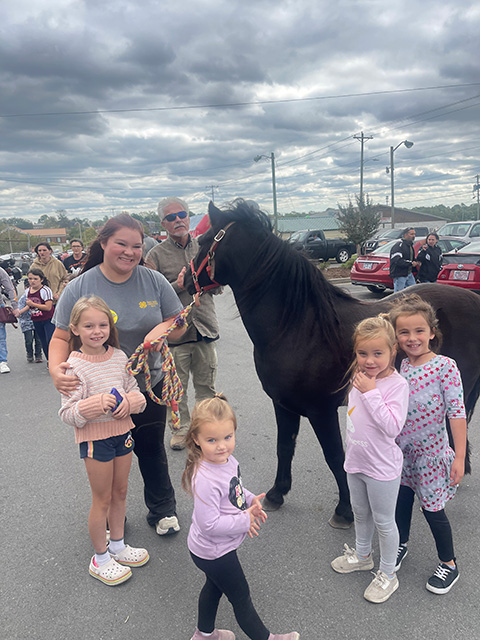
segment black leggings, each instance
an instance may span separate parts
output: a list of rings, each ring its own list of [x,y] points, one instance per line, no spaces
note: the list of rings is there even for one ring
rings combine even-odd
[[[221,557],[213,560],[202,559],[191,553],[193,561],[197,567],[205,573],[206,581],[199,596],[198,609],[198,630],[208,634],[214,631],[217,611],[221,595],[225,594],[232,605],[237,622],[246,635],[252,640],[267,640],[270,634],[258,615],[251,600],[249,587],[235,549]]]
[[[448,562],[455,560],[451,527],[448,519],[444,510],[432,512],[421,509],[429,525],[434,538],[439,559],[443,562]],[[401,485],[399,492],[396,509],[396,521],[399,531],[401,544],[406,544],[409,539],[413,507],[415,495],[414,491],[409,487]]]

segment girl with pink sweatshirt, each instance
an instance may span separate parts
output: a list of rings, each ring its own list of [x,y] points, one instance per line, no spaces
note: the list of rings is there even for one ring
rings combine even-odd
[[[357,325],[353,338],[355,357],[351,367],[351,387],[348,399],[345,467],[354,515],[356,542],[354,550],[346,544],[344,554],[332,561],[331,566],[336,572],[345,574],[357,571],[370,571],[374,566],[372,551],[372,539],[376,529],[378,533],[380,550],[379,568],[373,580],[364,592],[364,598],[373,603],[383,603],[396,591],[399,585],[395,570],[399,539],[399,535],[395,519],[395,511],[403,463],[403,454],[395,440],[404,426],[408,408],[409,387],[404,378],[393,367],[396,351],[396,339],[393,327],[386,317],[379,316],[365,319]]]
[[[145,405],[145,397],[139,390],[136,380],[124,370],[128,358],[119,348],[118,338],[112,315],[106,303],[97,296],[81,297],[73,307],[70,319],[70,349],[68,374],[77,376],[80,385],[68,396],[62,394],[62,404],[59,414],[63,421],[74,428],[76,441],[80,446],[80,457],[84,459],[92,494],[92,504],[89,516],[89,531],[95,552],[90,562],[89,574],[109,586],[114,586],[126,581],[132,576],[131,567],[142,566],[148,562],[150,554],[144,549],[131,547],[124,542],[124,528],[128,479],[134,444],[130,430],[134,426],[130,415],[143,412]],[[110,541],[107,547],[107,517],[110,533]]]

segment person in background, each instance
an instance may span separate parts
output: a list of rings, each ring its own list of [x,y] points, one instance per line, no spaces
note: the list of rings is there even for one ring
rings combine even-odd
[[[415,230],[410,227],[403,230],[401,239],[394,244],[390,252],[390,276],[392,277],[394,285],[394,292],[400,291],[409,286],[416,284],[411,268],[416,267],[420,264],[415,261],[415,254],[413,246],[415,239]]]
[[[66,269],[62,262],[53,256],[53,250],[51,246],[48,242],[39,242],[34,249],[37,256],[31,266],[32,268],[36,268],[41,270],[47,279],[52,290],[54,305],[58,299],[59,295],[58,292],[61,280],[67,273]]]
[[[3,291],[6,297],[11,301],[13,313],[18,317],[18,305],[14,289],[11,280],[6,271],[2,268],[0,268],[0,306],[5,306],[3,298]],[[5,323],[0,323],[0,374],[9,373],[10,369],[7,362],[8,355],[7,344],[6,327]]]
[[[29,287],[25,290],[26,296],[26,304],[30,309],[36,337],[40,339],[44,353],[48,364],[49,352],[49,344],[54,331],[54,326],[51,320],[54,314],[53,299],[53,293],[49,286],[49,282],[41,270],[32,266],[27,275]]]
[[[145,260],[148,253],[148,252],[158,244],[158,241],[154,238],[150,236],[145,236],[144,241],[143,249],[142,251],[143,257]]]
[[[70,247],[73,252],[73,254],[67,257],[63,260],[63,264],[65,268],[70,274],[75,274],[76,276],[80,272],[86,257],[86,254],[84,250],[84,245],[82,241],[75,238],[70,241]]]
[[[173,450],[182,450],[185,446],[185,438],[190,422],[190,415],[188,407],[187,388],[191,374],[195,391],[196,402],[215,396],[215,382],[217,370],[217,357],[215,342],[219,337],[219,329],[212,295],[210,291],[202,296],[200,307],[194,307],[188,319],[188,329],[180,339],[175,340],[169,339],[169,343],[184,393],[182,400],[179,404],[180,420],[180,429],[172,434],[170,445]],[[168,233],[167,239],[153,248],[147,255],[146,264],[164,275],[171,284],[185,307],[191,302],[191,297],[184,287],[184,274],[198,250],[198,240],[189,233],[190,220],[188,204],[175,196],[161,200],[158,206],[158,213],[162,225]]]
[[[42,347],[40,339],[35,333],[33,320],[31,318],[31,308],[27,304],[27,294],[25,291],[18,301],[19,315],[19,323],[23,334],[27,358],[27,362],[32,363],[32,362],[41,363],[43,362],[42,355]]]
[[[425,243],[421,248],[417,256],[416,261],[420,264],[417,277],[419,283],[432,283],[436,282],[439,273],[442,267],[443,256],[440,247],[437,245],[439,238],[436,232],[430,232],[426,238]]]

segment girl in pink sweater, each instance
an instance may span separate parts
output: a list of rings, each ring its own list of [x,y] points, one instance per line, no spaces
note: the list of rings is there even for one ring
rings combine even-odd
[[[145,407],[145,397],[139,390],[135,378],[125,371],[126,355],[118,347],[118,337],[111,312],[105,302],[97,296],[81,297],[73,307],[70,319],[70,354],[68,361],[73,367],[67,371],[79,378],[79,386],[68,396],[62,394],[62,406],[58,414],[65,423],[74,427],[76,441],[80,446],[80,457],[84,459],[92,493],[92,504],[89,516],[89,532],[95,551],[90,563],[89,573],[111,587],[128,580],[132,574],[130,567],[142,566],[150,559],[146,549],[130,547],[124,543],[124,527],[128,478],[134,444],[130,431],[133,426],[130,414],[141,413]],[[107,518],[111,537],[108,547],[106,534]]]
[[[394,368],[393,364],[396,353],[396,339],[393,327],[386,317],[366,318],[356,326],[353,338],[355,358],[350,370],[351,378],[351,387],[348,398],[345,468],[354,515],[356,541],[355,550],[346,545],[343,555],[333,560],[331,565],[336,572],[345,574],[357,571],[370,571],[374,566],[372,551],[372,540],[376,528],[378,533],[380,550],[380,563],[374,579],[364,592],[364,598],[373,603],[385,602],[399,586],[395,571],[396,559],[399,542],[399,535],[395,520],[395,510],[402,469],[403,455],[395,440],[405,424],[408,406],[408,385],[404,379]]]
[[[186,439],[188,454],[182,485],[194,498],[194,509],[188,539],[188,546],[194,563],[205,575],[206,581],[199,598],[198,609],[198,626],[191,640],[235,640],[235,634],[229,630],[215,629],[215,620],[220,599],[224,593],[233,606],[236,619],[247,637],[253,640],[299,640],[298,632],[278,635],[271,634],[258,615],[251,600],[249,587],[238,558],[236,550],[247,535],[251,537],[258,535],[260,525],[267,518],[260,501],[266,494],[255,495],[243,487],[239,464],[232,454],[235,448],[236,418],[234,412],[224,397],[218,394],[216,396],[202,401],[194,409]]]

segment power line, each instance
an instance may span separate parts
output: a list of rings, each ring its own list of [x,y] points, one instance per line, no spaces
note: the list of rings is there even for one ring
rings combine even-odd
[[[322,96],[286,99],[255,101],[249,101],[233,103],[224,103],[196,105],[173,106],[167,107],[136,108],[122,109],[106,109],[79,111],[47,112],[32,113],[0,114],[0,118],[13,118],[55,116],[88,115],[94,115],[106,113],[156,112],[165,111],[175,111],[210,108],[225,108],[274,104],[302,102],[357,97],[363,97],[392,94],[443,89],[462,88],[474,86],[480,86],[480,82],[475,83],[468,83],[449,85],[439,85],[424,87],[367,92],[329,95]]]

